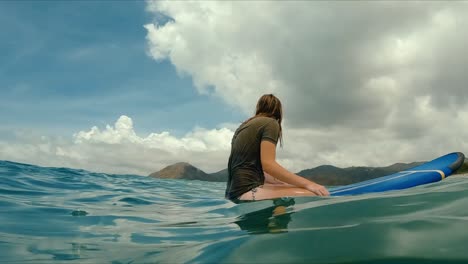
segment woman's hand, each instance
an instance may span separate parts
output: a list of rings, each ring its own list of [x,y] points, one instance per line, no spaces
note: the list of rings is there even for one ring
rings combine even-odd
[[[329,196],[330,194],[327,189],[324,186],[314,183],[307,185],[305,188],[310,191],[314,193],[319,196]]]

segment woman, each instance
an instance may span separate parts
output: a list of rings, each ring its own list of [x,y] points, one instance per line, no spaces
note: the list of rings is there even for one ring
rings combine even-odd
[[[255,115],[241,124],[234,134],[231,144],[231,152],[228,164],[228,181],[225,195],[227,199],[236,202],[269,199],[289,196],[328,196],[329,193],[325,187],[290,172],[276,162],[276,145],[279,140],[282,146],[282,106],[280,100],[272,94],[266,94],[261,97],[257,103]]]

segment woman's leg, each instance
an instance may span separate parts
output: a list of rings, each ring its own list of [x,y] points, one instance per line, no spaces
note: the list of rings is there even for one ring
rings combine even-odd
[[[243,194],[239,198],[239,200],[260,200],[277,198],[284,197],[310,196],[316,196],[316,194],[311,192],[306,189],[297,187],[279,186],[272,185],[266,184],[268,185],[263,185],[256,188]]]

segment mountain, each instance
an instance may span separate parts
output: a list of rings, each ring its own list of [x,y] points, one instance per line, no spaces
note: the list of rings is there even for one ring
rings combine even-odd
[[[371,179],[387,175],[414,167],[425,162],[414,162],[412,163],[398,163],[384,167],[356,167],[340,168],[330,165],[323,165],[315,168],[303,170],[298,173],[297,174],[321,184],[329,186],[341,185],[345,185]],[[223,182],[227,181],[228,176],[227,169],[222,170],[214,173],[207,173],[185,162],[181,162],[169,166],[157,172],[150,174],[151,177],[167,179],[178,179],[197,180]],[[468,170],[468,163],[465,163],[463,167],[456,173],[458,173],[462,170]]]
[[[468,172],[468,158],[465,158],[464,163],[462,165],[454,174],[467,174]]]
[[[329,165],[320,166],[315,168],[301,171],[297,174],[320,184],[329,186],[340,185],[345,185],[354,183],[379,177],[387,175],[414,167],[420,165],[425,162],[415,162],[411,163],[398,163],[385,167],[356,167],[340,168]]]
[[[165,179],[181,179],[194,180],[215,181],[227,181],[227,169],[220,171],[216,173],[208,174],[201,170],[188,163],[184,162],[181,162],[168,166],[157,172],[151,173],[149,176],[151,177]]]
[[[209,177],[209,175],[197,168],[188,163],[184,162],[180,162],[175,164],[168,166],[157,172],[152,173],[148,176],[152,177],[166,179],[178,179],[199,180],[203,180]]]
[[[228,169],[223,169],[223,170],[210,174],[211,178],[212,181],[216,181],[223,182],[227,181],[228,177]]]

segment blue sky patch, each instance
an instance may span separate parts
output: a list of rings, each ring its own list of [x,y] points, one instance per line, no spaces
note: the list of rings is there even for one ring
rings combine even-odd
[[[224,104],[220,99],[207,95],[200,95],[193,86],[190,76],[179,76],[171,63],[167,61],[157,62],[147,55],[146,32],[143,25],[155,21],[153,15],[145,12],[145,1],[28,1],[10,2],[0,2],[0,58],[0,88],[2,95],[0,99],[0,121],[3,130],[27,129],[41,131],[48,134],[69,136],[78,130],[86,130],[95,125],[100,126],[113,123],[121,115],[128,115],[134,120],[135,130],[140,134],[165,130],[180,136],[196,126],[214,129],[219,123],[241,121],[244,117],[240,112]],[[157,21],[161,23],[168,18],[161,15]]]

